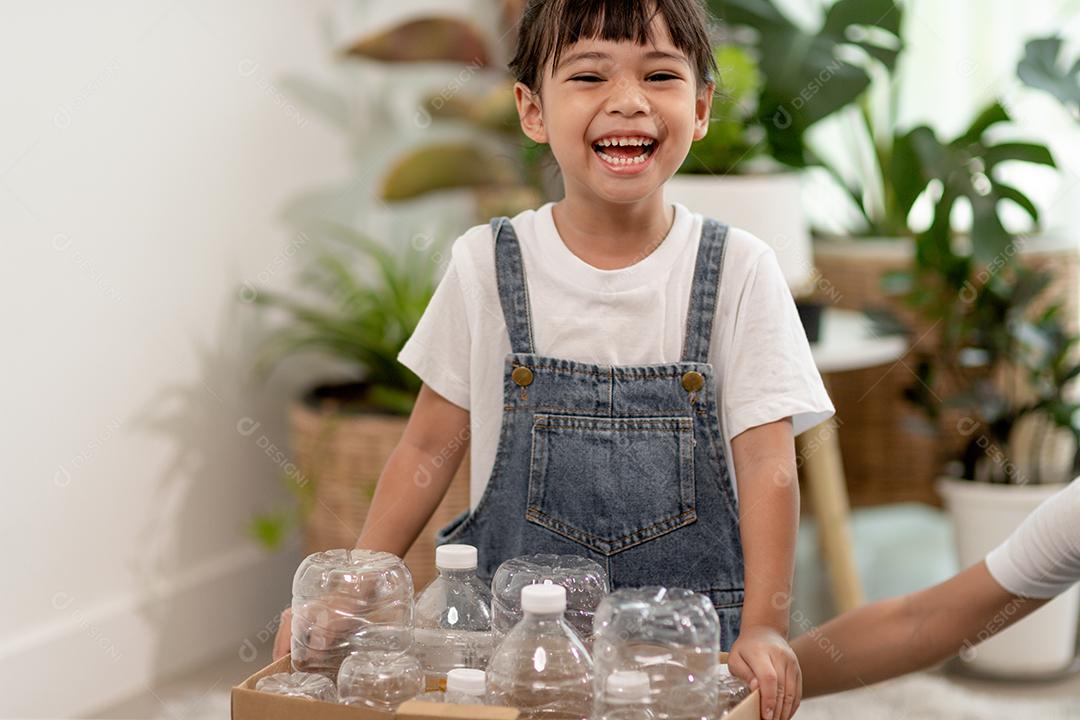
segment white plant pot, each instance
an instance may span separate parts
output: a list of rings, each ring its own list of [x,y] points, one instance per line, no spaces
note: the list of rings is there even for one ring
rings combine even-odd
[[[1034,678],[1050,676],[1068,670],[1076,657],[1078,622],[1080,618],[1080,585],[1074,587],[1025,619],[961,654],[961,662],[969,669],[981,674],[1014,678]],[[1004,541],[1042,501],[1063,488],[1065,484],[1019,486],[982,483],[945,478],[937,484],[953,522],[956,548],[961,566],[968,567],[984,559],[987,553]]]
[[[665,184],[665,200],[682,204],[690,210],[750,232],[775,249],[785,278],[795,297],[803,295],[811,288],[814,276],[812,249],[807,220],[802,208],[800,175],[785,172],[748,175],[702,175],[676,174]]]

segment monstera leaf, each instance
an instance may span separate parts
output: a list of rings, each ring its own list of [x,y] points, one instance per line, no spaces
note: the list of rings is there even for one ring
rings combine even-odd
[[[862,95],[871,82],[865,63],[855,64],[858,55],[891,71],[895,66],[902,43],[899,35],[902,16],[900,6],[893,0],[839,0],[828,9],[821,27],[816,34],[808,33],[785,17],[770,0],[709,0],[709,7],[716,16],[728,24],[752,28],[757,34],[756,47],[765,80],[758,114],[766,129],[774,157],[797,168],[808,164],[803,142],[804,133],[815,123],[849,105]]]
[[[1071,111],[1075,118],[1080,119],[1080,57],[1075,61],[1070,68],[1066,69],[1059,62],[1063,40],[1057,36],[1029,41],[1025,47],[1025,55],[1018,67],[1018,74],[1022,81],[1030,86],[1047,91],[1059,99]]]
[[[1029,198],[1016,188],[1001,181],[997,176],[998,167],[1005,162],[1020,162],[1056,167],[1050,151],[1043,145],[1020,142],[993,143],[987,136],[991,127],[1011,120],[1000,103],[994,103],[984,110],[964,133],[948,143],[943,143],[928,126],[917,126],[897,141],[907,159],[901,166],[908,175],[906,179],[894,179],[908,201],[912,201],[932,179],[940,181],[944,190],[935,207],[934,221],[929,231],[920,238],[917,248],[921,261],[938,264],[950,255],[952,209],[958,199],[966,197],[971,204],[973,217],[971,234],[975,259],[984,264],[1002,256],[1012,241],[1012,236],[1001,223],[999,208],[1000,203],[1008,201],[1022,207],[1037,224],[1039,217],[1038,210]]]

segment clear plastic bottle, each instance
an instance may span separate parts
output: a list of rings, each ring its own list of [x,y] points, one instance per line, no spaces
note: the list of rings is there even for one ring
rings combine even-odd
[[[342,704],[360,706],[386,713],[394,713],[400,704],[417,696],[423,691],[423,672],[418,659],[410,653],[394,653],[382,651],[360,650],[349,655],[341,665],[337,681],[339,698]]]
[[[436,565],[439,575],[417,596],[414,617],[415,651],[424,669],[426,690],[446,690],[447,672],[454,668],[486,669],[493,647],[491,628],[491,594],[489,589],[476,575],[478,553],[475,547],[468,545],[444,545],[436,548]]]
[[[549,584],[532,584],[521,589],[521,601],[524,617],[506,636],[495,650],[487,671],[487,687],[492,704],[512,706],[519,710],[521,720],[582,720],[590,717],[593,703],[592,660],[580,637],[567,623],[563,614],[566,609],[566,589],[559,585]]]
[[[591,559],[575,555],[536,554],[513,558],[503,562],[498,568],[492,580],[492,627],[496,645],[522,618],[520,594],[523,587],[538,583],[558,584],[566,588],[567,600],[566,620],[585,642],[587,647],[591,645],[594,612],[609,589],[609,580],[603,567]]]
[[[414,598],[411,574],[401,559],[389,553],[355,549],[337,549],[309,555],[298,567],[293,582],[291,658],[293,670],[320,673],[336,679],[340,664],[351,650],[364,649],[403,652],[411,648]]]
[[[716,718],[722,717],[739,705],[743,700],[751,694],[749,686],[731,673],[727,664],[721,664],[718,669],[717,678],[718,696]]]
[[[301,672],[284,672],[266,676],[258,680],[256,684],[257,691],[335,703],[339,700],[335,685],[329,678],[322,674]]]
[[[486,688],[485,671],[472,668],[454,668],[447,673],[447,691],[433,691],[419,695],[414,699],[430,702],[476,705],[488,704]]]
[[[658,718],[665,720],[704,720],[715,715],[717,699],[717,669],[719,664],[720,632],[719,618],[708,596],[687,590],[647,587],[618,589],[600,603],[595,619],[594,655],[597,677],[606,677],[620,671],[641,671],[648,674],[653,710]]]
[[[640,671],[628,670],[617,671],[607,676],[604,695],[598,697],[594,715],[597,720],[654,720],[656,716],[653,708],[648,674]]]

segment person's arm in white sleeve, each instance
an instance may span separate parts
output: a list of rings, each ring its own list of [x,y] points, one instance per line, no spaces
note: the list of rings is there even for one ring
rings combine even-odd
[[[1080,478],[1042,503],[1007,540],[987,555],[986,564],[992,576],[1004,588],[1016,596],[1035,598],[1051,598],[1066,591],[1080,579]]]
[[[1068,487],[1046,500],[988,557],[946,581],[925,590],[871,604],[842,615],[805,634],[791,643],[802,666],[805,698],[855,688],[929,667],[994,635],[1036,611],[1080,580],[1080,480],[1074,480]]]

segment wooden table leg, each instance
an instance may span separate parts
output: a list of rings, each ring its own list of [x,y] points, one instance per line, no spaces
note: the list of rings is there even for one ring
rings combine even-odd
[[[855,563],[850,522],[850,510],[838,440],[838,426],[833,418],[828,420],[796,437],[796,448],[812,509],[817,521],[819,544],[823,561],[829,576],[834,601],[839,612],[845,612],[863,604],[864,596]]]

